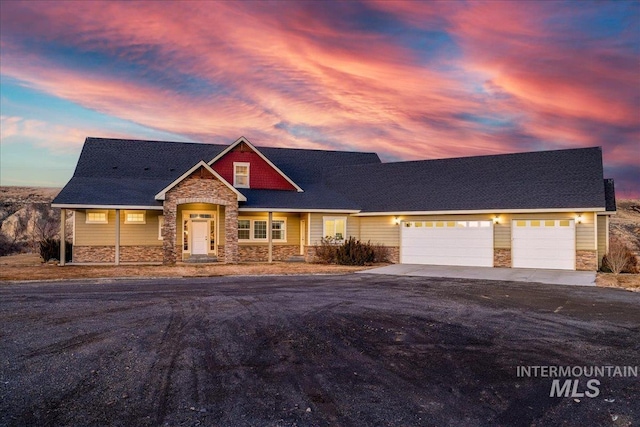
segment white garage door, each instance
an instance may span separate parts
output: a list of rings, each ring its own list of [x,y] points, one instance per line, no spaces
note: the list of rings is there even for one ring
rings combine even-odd
[[[512,220],[512,267],[523,268],[562,269],[575,270],[575,224],[573,220]]]
[[[493,225],[491,221],[406,221],[401,224],[401,237],[400,262],[410,264],[450,265],[465,266],[493,266]]]

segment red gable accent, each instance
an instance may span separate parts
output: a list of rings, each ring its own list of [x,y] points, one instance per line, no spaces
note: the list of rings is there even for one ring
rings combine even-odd
[[[249,181],[251,189],[297,190],[296,188],[266,162],[257,154],[244,144],[240,144],[210,166],[226,180],[233,184],[234,178],[233,162],[246,162],[250,163],[249,172]]]

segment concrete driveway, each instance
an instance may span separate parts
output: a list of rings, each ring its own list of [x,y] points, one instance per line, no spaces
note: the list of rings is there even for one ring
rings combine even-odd
[[[407,264],[395,264],[388,266],[359,272],[357,273],[426,277],[453,278],[474,279],[500,281],[532,282],[549,284],[583,286],[595,286],[596,272],[538,269],[506,268],[447,266]]]

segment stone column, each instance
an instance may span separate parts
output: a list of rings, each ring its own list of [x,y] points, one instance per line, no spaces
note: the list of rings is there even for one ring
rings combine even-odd
[[[229,204],[225,206],[225,243],[224,247],[225,253],[225,263],[236,264],[238,263],[238,233],[237,229],[238,215],[238,205],[237,201],[233,204]]]
[[[163,207],[164,222],[162,231],[163,243],[163,265],[171,265],[175,264],[177,259],[176,254],[176,225],[177,221],[176,217],[177,213],[177,207],[174,201],[172,204],[170,201],[165,200]]]

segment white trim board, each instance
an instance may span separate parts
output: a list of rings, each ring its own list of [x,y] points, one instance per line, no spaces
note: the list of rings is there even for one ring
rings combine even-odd
[[[408,211],[386,212],[361,212],[354,215],[359,216],[387,216],[391,215],[398,216],[433,215],[445,215],[480,214],[497,214],[520,213],[555,213],[559,212],[568,213],[597,212],[605,212],[605,208],[547,208],[543,209],[504,209],[482,210],[459,210],[437,211]]]
[[[118,209],[141,210],[163,210],[163,206],[148,206],[126,205],[101,205],[79,204],[53,204],[51,205],[53,208],[72,209]]]
[[[279,174],[293,186],[294,186],[299,193],[305,191],[300,187],[274,164],[265,156],[251,143],[243,136],[241,136],[224,150],[211,160],[211,161],[207,163],[211,166],[217,161],[229,152],[240,143],[245,143],[263,160]]]

